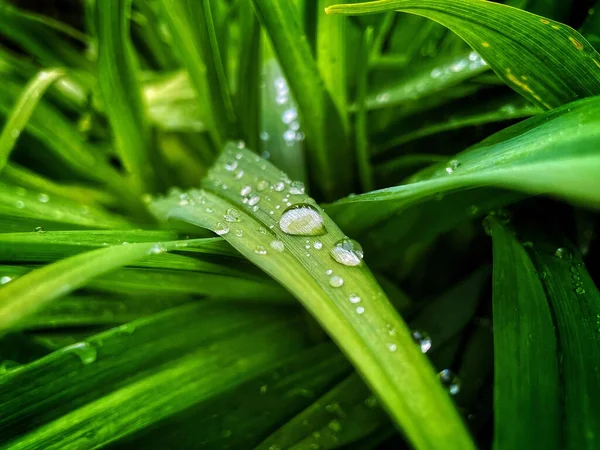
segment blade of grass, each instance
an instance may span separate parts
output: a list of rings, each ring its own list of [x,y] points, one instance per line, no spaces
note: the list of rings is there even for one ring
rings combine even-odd
[[[540,108],[551,109],[578,99],[600,94],[600,56],[581,34],[566,25],[505,5],[477,0],[380,0],[375,2],[332,6],[325,11],[329,14],[369,14],[396,10],[419,15],[434,20],[452,30],[478,52],[506,84]]]
[[[96,11],[98,46],[98,83],[104,107],[114,135],[115,148],[126,170],[140,193],[154,190],[154,175],[150,162],[150,133],[137,77],[138,69],[129,33],[129,17],[131,10],[131,0],[119,0],[110,2],[96,1]]]
[[[3,170],[9,158],[10,153],[14,147],[21,133],[32,114],[45,91],[59,78],[65,73],[62,69],[41,70],[27,85],[18,100],[13,109],[11,114],[7,119],[0,135],[0,172]]]
[[[274,50],[286,76],[299,108],[300,121],[305,131],[309,149],[307,155],[315,173],[319,173],[319,178],[314,180],[321,195],[329,200],[351,190],[353,172],[352,161],[348,152],[348,137],[344,129],[343,112],[338,110],[321,77],[317,63],[312,55],[310,47],[298,22],[298,15],[292,2],[279,2],[271,0],[251,0],[261,23],[267,32]]]
[[[131,263],[147,255],[158,254],[175,249],[178,244],[177,240],[164,243],[141,243],[109,247],[88,252],[67,258],[31,272],[9,283],[0,290],[0,333],[4,333],[18,325],[25,318],[51,301],[82,286],[90,279],[114,269]]]
[[[362,190],[366,192],[373,190],[374,185],[370,157],[371,150],[369,144],[369,140],[367,124],[367,114],[365,98],[367,93],[369,58],[371,52],[373,35],[373,28],[368,27],[364,32],[359,55],[359,60],[356,91],[356,97],[357,111],[355,117],[355,136],[359,177],[361,184]]]
[[[235,137],[235,114],[216,38],[209,2],[204,0],[197,2],[190,0],[160,0],[160,12],[168,27],[172,37],[174,47],[180,61],[187,69],[199,99],[205,99],[202,115],[205,121],[208,132],[217,148],[227,139]]]
[[[230,144],[225,149],[204,183],[205,190],[186,205],[180,205],[179,195],[156,200],[151,207],[158,217],[182,220],[219,232],[243,255],[282,284],[299,299],[346,353],[387,407],[390,414],[417,448],[434,448],[442,444],[448,448],[471,448],[472,444],[446,393],[441,387],[430,366],[414,343],[410,331],[390,304],[365,265],[351,267],[332,261],[328,253],[344,235],[330,218],[323,215],[312,199],[301,193],[298,185],[291,185],[278,169],[247,151]],[[282,214],[278,211],[285,194],[293,199],[297,206],[304,205],[322,218],[324,229],[318,237],[294,236],[284,232],[277,226]],[[232,168],[244,170],[243,178],[237,179],[232,173]],[[390,327],[396,329],[394,337],[387,334]],[[356,306],[353,294],[361,299]]]
[[[537,238],[531,251],[554,313],[560,352],[560,364],[563,386],[564,417],[562,422],[563,426],[564,440],[563,448],[593,449],[598,447],[600,438],[596,432],[600,427],[600,415],[596,406],[600,393],[600,379],[598,375],[600,368],[600,343],[598,337],[600,330],[600,294],[580,255],[568,246],[561,247],[553,244],[551,240]]]
[[[562,448],[560,438],[560,411],[561,407],[556,338],[551,313],[543,287],[533,265],[526,252],[509,230],[490,215],[486,220],[493,240],[494,258],[493,292],[494,342],[494,415],[494,448],[499,450],[519,447],[557,449]]]

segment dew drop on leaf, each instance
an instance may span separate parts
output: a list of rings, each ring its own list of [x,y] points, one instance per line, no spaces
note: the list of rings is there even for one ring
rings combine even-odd
[[[316,241],[313,243],[313,247],[318,250],[322,249],[323,245],[322,242],[318,241]]]
[[[344,282],[343,278],[337,275],[334,275],[330,277],[329,282],[330,286],[335,287],[341,287],[344,283]]]
[[[413,330],[412,333],[413,340],[419,345],[422,353],[426,353],[430,349],[432,345],[432,341],[430,336],[425,332],[421,330]]]
[[[47,203],[49,201],[49,197],[48,195],[44,193],[40,193],[38,196],[38,201],[42,203]]]
[[[257,205],[260,201],[261,200],[260,196],[254,194],[250,196],[248,200],[248,204],[251,206],[253,206]]]
[[[228,208],[225,215],[223,216],[225,221],[232,223],[235,222],[239,222],[241,214],[240,211],[235,208]]]
[[[349,297],[350,304],[351,303],[355,304],[360,302],[361,301],[360,297],[356,294],[352,293]]]
[[[35,228],[35,232],[38,233],[42,234],[45,233],[45,229],[43,227],[39,226]]]
[[[280,192],[284,190],[285,186],[284,182],[280,182],[282,181],[278,182],[273,186],[273,189],[278,192]]]
[[[272,242],[271,240],[270,247],[273,249],[278,252],[282,252],[285,250],[285,246],[283,242],[279,240],[273,240]]]
[[[234,171],[238,166],[238,161],[236,160],[230,160],[225,163],[224,168],[228,171]]]
[[[356,313],[359,314],[359,315],[364,313],[365,312],[365,308],[361,306],[358,306],[356,309]]]
[[[82,364],[87,365],[95,362],[97,355],[97,351],[95,347],[90,344],[86,342],[79,342],[81,343],[74,344],[66,348],[67,351],[70,351],[78,356],[81,360]]]
[[[321,235],[326,233],[323,218],[316,208],[308,204],[299,204],[288,207],[283,213],[279,222],[280,229],[285,233],[290,235],[311,236]]]
[[[250,186],[246,185],[241,188],[240,193],[242,196],[246,196],[250,194],[252,190],[252,189]]]
[[[360,264],[363,258],[364,254],[363,250],[360,244],[354,240],[346,237],[338,241],[331,250],[330,254],[335,261],[346,266],[356,266]]]
[[[264,180],[259,180],[257,184],[257,191],[261,192],[266,190],[270,187],[270,183],[267,181],[263,179]]]
[[[267,252],[266,248],[262,245],[257,245],[254,251],[254,253],[258,254],[259,255],[266,255],[267,253]]]
[[[293,181],[290,185],[289,192],[290,194],[295,195],[301,195],[305,193],[305,187],[303,183],[299,181]]]
[[[228,233],[230,231],[228,226],[225,224],[221,222],[218,222],[215,226],[214,232],[219,235],[224,235]]]
[[[460,392],[460,380],[452,371],[448,369],[444,369],[438,373],[438,378],[442,384],[448,391],[450,395],[455,395]]]

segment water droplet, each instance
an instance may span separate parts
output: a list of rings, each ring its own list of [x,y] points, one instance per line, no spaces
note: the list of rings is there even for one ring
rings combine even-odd
[[[571,252],[567,248],[561,247],[555,251],[554,255],[560,259],[569,260],[572,258]]]
[[[257,245],[254,251],[255,254],[262,255],[266,255],[267,253],[267,252],[266,248],[262,245]]]
[[[44,193],[40,193],[38,196],[38,201],[42,203],[47,203],[49,201],[49,197],[48,195]]]
[[[282,252],[285,250],[285,246],[283,242],[279,240],[274,240],[270,242],[270,247],[276,251],[281,252]]]
[[[227,171],[234,171],[238,166],[238,161],[236,160],[229,160],[231,161],[227,161],[224,166]]]
[[[259,234],[264,235],[266,234],[266,229],[264,227],[260,226],[257,231],[258,231]]]
[[[329,422],[328,426],[332,431],[337,432],[341,431],[342,427],[342,425],[340,421],[336,419],[335,419],[330,422]]]
[[[34,231],[37,233],[45,233],[45,229],[43,227],[39,226],[37,227],[36,227]]]
[[[228,208],[225,215],[223,216],[224,220],[231,223],[235,222],[239,222],[241,214],[240,211],[235,208]]]
[[[274,190],[278,192],[280,192],[284,190],[285,186],[284,182],[277,182],[273,187]]]
[[[397,349],[397,344],[393,343],[388,343],[387,346],[388,350],[392,352],[395,352]]]
[[[583,287],[580,286],[575,289],[575,292],[580,295],[585,294],[586,291],[585,290]]]
[[[214,232],[219,235],[224,235],[228,233],[230,231],[228,225],[221,222],[218,222],[215,226]]]
[[[19,200],[18,199],[15,203],[16,208],[21,209],[23,209],[25,205],[23,201]]]
[[[82,364],[87,365],[95,362],[97,355],[97,351],[95,347],[90,344],[86,342],[79,342],[81,343],[74,344],[65,348],[65,350],[70,351],[76,354],[81,360]]]
[[[260,393],[263,394],[265,394],[267,392],[268,388],[268,386],[266,385],[262,385],[260,389]]]
[[[266,180],[262,179],[264,180],[259,180],[257,184],[257,191],[261,192],[266,190],[270,187],[270,183]]]
[[[412,336],[414,340],[420,347],[422,353],[427,353],[432,345],[432,341],[430,336],[425,332],[421,330],[412,330]]]
[[[4,276],[0,278],[0,285],[3,285],[8,283],[13,279],[9,276]]]
[[[343,278],[337,275],[334,275],[330,277],[329,282],[330,286],[335,287],[341,287],[344,283],[344,282]]]
[[[244,176],[244,171],[240,169],[238,169],[234,171],[233,176],[234,174],[234,179],[239,180]]]
[[[459,161],[454,159],[448,162],[448,165],[445,170],[448,174],[452,174],[460,165],[460,163]]]
[[[328,275],[331,275],[333,272],[333,270],[331,269],[327,269],[325,273]]]
[[[358,306],[356,309],[356,313],[359,314],[359,315],[364,313],[365,312],[365,308],[361,306]]]
[[[131,335],[135,332],[136,328],[135,324],[130,322],[122,325],[118,328],[118,333],[121,335]]]
[[[359,243],[349,238],[345,237],[338,241],[331,250],[330,254],[335,261],[346,266],[356,266],[360,264],[363,258],[364,254],[363,250]]]
[[[149,251],[147,252],[150,254],[158,254],[165,253],[167,250],[165,246],[161,243],[156,243],[158,244],[153,245]]]
[[[282,120],[285,124],[289,124],[294,121],[297,117],[297,112],[295,108],[290,108],[285,111],[282,116]]]
[[[311,236],[321,235],[326,233],[323,218],[316,208],[308,204],[298,204],[287,208],[283,213],[280,219],[279,224],[280,228],[284,233],[292,235]]]
[[[316,241],[313,243],[313,247],[318,250],[322,249],[323,245],[322,242],[318,241]]]
[[[260,133],[260,140],[265,141],[269,140],[270,136],[268,132],[264,131]]]
[[[261,200],[260,196],[256,195],[257,194],[253,194],[249,197],[248,202],[249,206],[253,206],[257,205],[260,201]]]
[[[241,188],[240,193],[242,196],[246,196],[250,194],[252,190],[252,189],[250,186],[246,185]]]
[[[431,78],[435,78],[433,79],[440,77],[442,73],[442,70],[438,68],[436,68],[432,70],[430,74]]]
[[[438,377],[441,382],[451,395],[456,395],[460,390],[460,380],[452,371],[448,369],[444,369],[438,373]]]
[[[361,300],[359,296],[356,294],[354,293],[350,295],[349,298],[350,303],[351,303],[355,304],[360,302]]]
[[[242,237],[243,235],[243,230],[239,229],[235,230],[235,235],[238,237]]]
[[[301,195],[305,193],[305,188],[304,184],[300,181],[292,181],[290,185],[289,192],[290,194],[295,195]]]

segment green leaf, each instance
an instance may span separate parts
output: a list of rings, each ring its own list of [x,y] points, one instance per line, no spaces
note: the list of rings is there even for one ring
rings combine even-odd
[[[487,222],[493,241],[494,253],[493,298],[494,333],[494,396],[495,428],[494,447],[498,449],[512,449],[520,447],[557,449],[563,448],[560,443],[560,417],[561,407],[556,338],[552,316],[543,287],[533,265],[526,252],[509,230],[493,217],[488,217]]]
[[[172,241],[164,244],[156,243],[142,243],[116,246],[100,249],[70,257],[36,270],[11,282],[0,290],[0,332],[3,333],[17,326],[19,322],[49,302],[82,286],[90,279],[101,274],[130,263],[147,255],[158,254],[177,247],[177,241]]]
[[[351,190],[352,174],[352,160],[348,152],[348,140],[343,123],[343,112],[338,110],[320,74],[317,63],[313,57],[305,36],[299,25],[294,5],[290,2],[281,2],[270,0],[251,0],[261,22],[268,34],[273,48],[284,71],[299,108],[300,122],[305,132],[309,149],[307,156],[314,170],[321,175],[314,180],[320,194],[329,199],[335,198]]]
[[[371,163],[369,156],[371,151],[369,143],[367,124],[366,97],[368,77],[369,56],[372,48],[373,28],[367,28],[364,32],[359,55],[359,66],[357,78],[356,98],[357,106],[357,111],[355,117],[355,136],[359,176],[363,191],[371,191],[373,188],[373,179]]]
[[[591,207],[600,208],[600,157],[593,144],[597,140],[600,118],[600,97],[579,101],[534,117],[504,130],[459,154],[445,163],[434,165],[412,178],[413,182],[343,199],[325,208],[350,233],[358,233],[412,208],[431,208],[435,211],[435,203],[440,197],[450,193],[454,198],[480,197],[476,201],[466,202],[462,210],[464,219],[482,212],[486,203],[493,208],[503,205],[497,203],[496,190],[489,190],[488,194],[472,192],[472,188],[485,188],[493,186],[524,192],[528,194],[547,194]],[[448,211],[453,218],[455,224],[458,217],[455,209]],[[438,214],[436,227],[443,224]]]
[[[131,8],[131,0],[120,0],[113,2],[96,1],[96,10],[98,45],[98,79],[101,96],[114,136],[116,149],[126,170],[133,179],[138,189],[142,192],[153,189],[153,170],[149,162],[150,136],[137,76],[138,69],[129,34],[129,16]]]
[[[467,42],[493,69],[503,81],[534,104],[542,108],[549,109],[583,98],[600,94],[600,56],[581,34],[566,25],[514,8],[496,3],[478,0],[381,0],[373,2],[333,6],[326,9],[327,14],[368,14],[395,10],[427,17],[447,27]]]
[[[1,172],[8,160],[10,153],[14,147],[21,133],[36,107],[43,93],[59,78],[65,73],[60,69],[42,70],[28,83],[15,106],[12,113],[8,118],[4,126],[0,135],[0,170]]]
[[[156,216],[186,221],[219,233],[243,255],[286,287],[326,329],[382,400],[392,416],[417,448],[434,448],[442,444],[451,448],[471,448],[472,444],[449,399],[413,339],[409,330],[390,304],[364,263],[349,254],[346,265],[337,262],[328,254],[345,235],[303,191],[303,186],[291,182],[273,166],[234,144],[228,144],[204,183],[205,190],[189,192],[189,202],[182,205],[180,196],[176,195],[154,201],[152,206]],[[244,171],[240,180],[232,173],[239,168]],[[397,330],[393,337],[388,334],[389,327]],[[289,217],[290,206],[294,219]],[[288,232],[305,234],[294,236]]]
[[[597,434],[600,424],[600,415],[595,405],[600,393],[600,380],[598,376],[600,356],[600,294],[580,255],[568,246],[561,247],[552,244],[550,239],[537,239],[532,249],[533,259],[541,276],[554,315],[560,353],[560,364],[563,388],[563,424],[564,444],[562,448],[572,448],[593,449],[598,447],[600,438]]]
[[[94,336],[6,374],[1,385],[3,438],[16,437],[1,448],[48,448],[52,445],[67,449],[105,445],[225,392],[247,380],[271,370],[285,358],[309,347],[299,316],[256,308],[240,308],[232,311],[229,307],[207,302],[187,305]],[[230,355],[224,359],[218,356],[224,354]],[[140,413],[146,420],[139,421]],[[176,336],[170,340],[164,336]],[[155,395],[160,387],[161,395]]]

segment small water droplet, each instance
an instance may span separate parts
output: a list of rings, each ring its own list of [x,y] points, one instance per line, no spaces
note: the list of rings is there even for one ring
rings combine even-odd
[[[42,203],[47,203],[49,201],[49,197],[48,195],[44,193],[40,193],[38,196],[38,201]]]
[[[452,371],[448,369],[444,369],[438,373],[438,377],[440,381],[448,391],[452,395],[456,395],[460,390],[460,380]]]
[[[270,136],[268,132],[264,131],[263,130],[260,134],[260,140],[265,141],[269,140]]]
[[[136,329],[136,325],[134,323],[130,322],[122,325],[118,328],[118,333],[122,335],[133,335]]]
[[[235,235],[238,237],[243,237],[243,230],[239,229],[238,229],[236,230],[235,231]]]
[[[16,208],[21,209],[23,209],[25,205],[23,201],[19,200],[18,199],[15,203]]]
[[[331,269],[327,269],[325,273],[328,275],[331,275],[333,272],[333,270]]]
[[[337,275],[334,275],[330,277],[329,282],[330,286],[335,287],[341,287],[344,283],[344,282],[343,278]]]
[[[337,432],[341,431],[342,427],[342,425],[340,421],[336,419],[335,419],[330,422],[329,422],[328,426],[332,431]]]
[[[0,285],[3,285],[8,283],[13,279],[9,276],[2,276],[0,279]]]
[[[323,245],[322,242],[318,241],[315,241],[313,244],[313,248],[317,249],[318,250],[322,249]]]
[[[90,344],[86,342],[79,342],[81,343],[74,344],[65,348],[65,350],[70,351],[78,356],[81,360],[82,364],[87,365],[95,362],[97,355],[97,351],[95,347]]]
[[[270,242],[270,247],[276,251],[281,252],[282,252],[285,250],[285,246],[283,242],[279,240],[274,240]]]
[[[301,195],[305,193],[305,188],[304,184],[300,181],[292,181],[290,185],[289,192],[290,194],[295,195]]]
[[[311,236],[321,235],[326,233],[323,218],[316,208],[308,204],[298,204],[287,208],[283,213],[280,219],[279,224],[280,228],[284,233],[292,235]]]
[[[167,250],[165,246],[161,243],[156,243],[158,244],[153,245],[149,251],[147,252],[150,254],[158,254],[165,253]]]
[[[238,222],[240,221],[240,217],[241,215],[240,211],[235,208],[228,208],[225,215],[223,216],[224,220],[231,223]]]
[[[425,332],[421,330],[412,330],[412,336],[414,340],[420,347],[422,353],[427,353],[432,345],[432,341],[430,336]]]
[[[354,293],[350,295],[349,298],[350,303],[351,303],[355,304],[360,302],[361,300],[361,298],[356,294]]]
[[[361,306],[358,306],[356,309],[356,313],[359,314],[359,315],[364,313],[365,312],[365,308]]]
[[[260,388],[260,392],[261,394],[265,394],[267,392],[268,388],[268,386],[266,385],[262,385]]]
[[[251,186],[246,185],[241,188],[240,193],[242,196],[246,196],[250,194],[252,190]]]
[[[387,346],[388,350],[392,352],[395,352],[397,349],[397,344],[393,343],[388,343]]]
[[[586,291],[585,290],[583,287],[580,286],[575,289],[575,292],[580,295],[585,294]]]
[[[285,188],[285,183],[280,181],[274,184],[273,189],[278,192],[280,192],[284,190]]]
[[[236,160],[229,160],[231,161],[227,161],[224,166],[227,171],[234,171],[238,166],[238,161]]]
[[[244,171],[240,169],[238,169],[234,171],[233,176],[234,174],[234,179],[239,180],[244,176]]]
[[[364,255],[363,249],[357,241],[356,241],[346,237],[338,241],[331,250],[330,254],[335,261],[346,266],[356,266],[360,264]]]
[[[37,227],[36,227],[34,231],[37,233],[45,233],[45,229],[43,227],[39,226]]]
[[[569,260],[572,258],[571,252],[567,248],[561,247],[555,251],[554,255],[560,259]]]
[[[248,203],[250,206],[254,206],[256,205],[260,202],[261,198],[261,197],[255,194],[253,194],[249,197],[248,202]]]
[[[254,253],[258,254],[259,255],[266,255],[267,253],[267,252],[266,248],[262,245],[257,245],[254,251]]]
[[[260,226],[257,230],[259,234],[264,235],[266,234],[266,229],[264,227]]]
[[[449,161],[448,165],[445,170],[449,174],[451,174],[459,167],[460,163],[459,161],[454,159],[454,160]]]
[[[259,180],[257,184],[257,191],[261,192],[266,190],[270,187],[270,183],[266,180],[262,179],[264,180]]]
[[[214,232],[219,235],[224,235],[228,233],[230,231],[228,225],[221,222],[218,222],[215,226]]]

